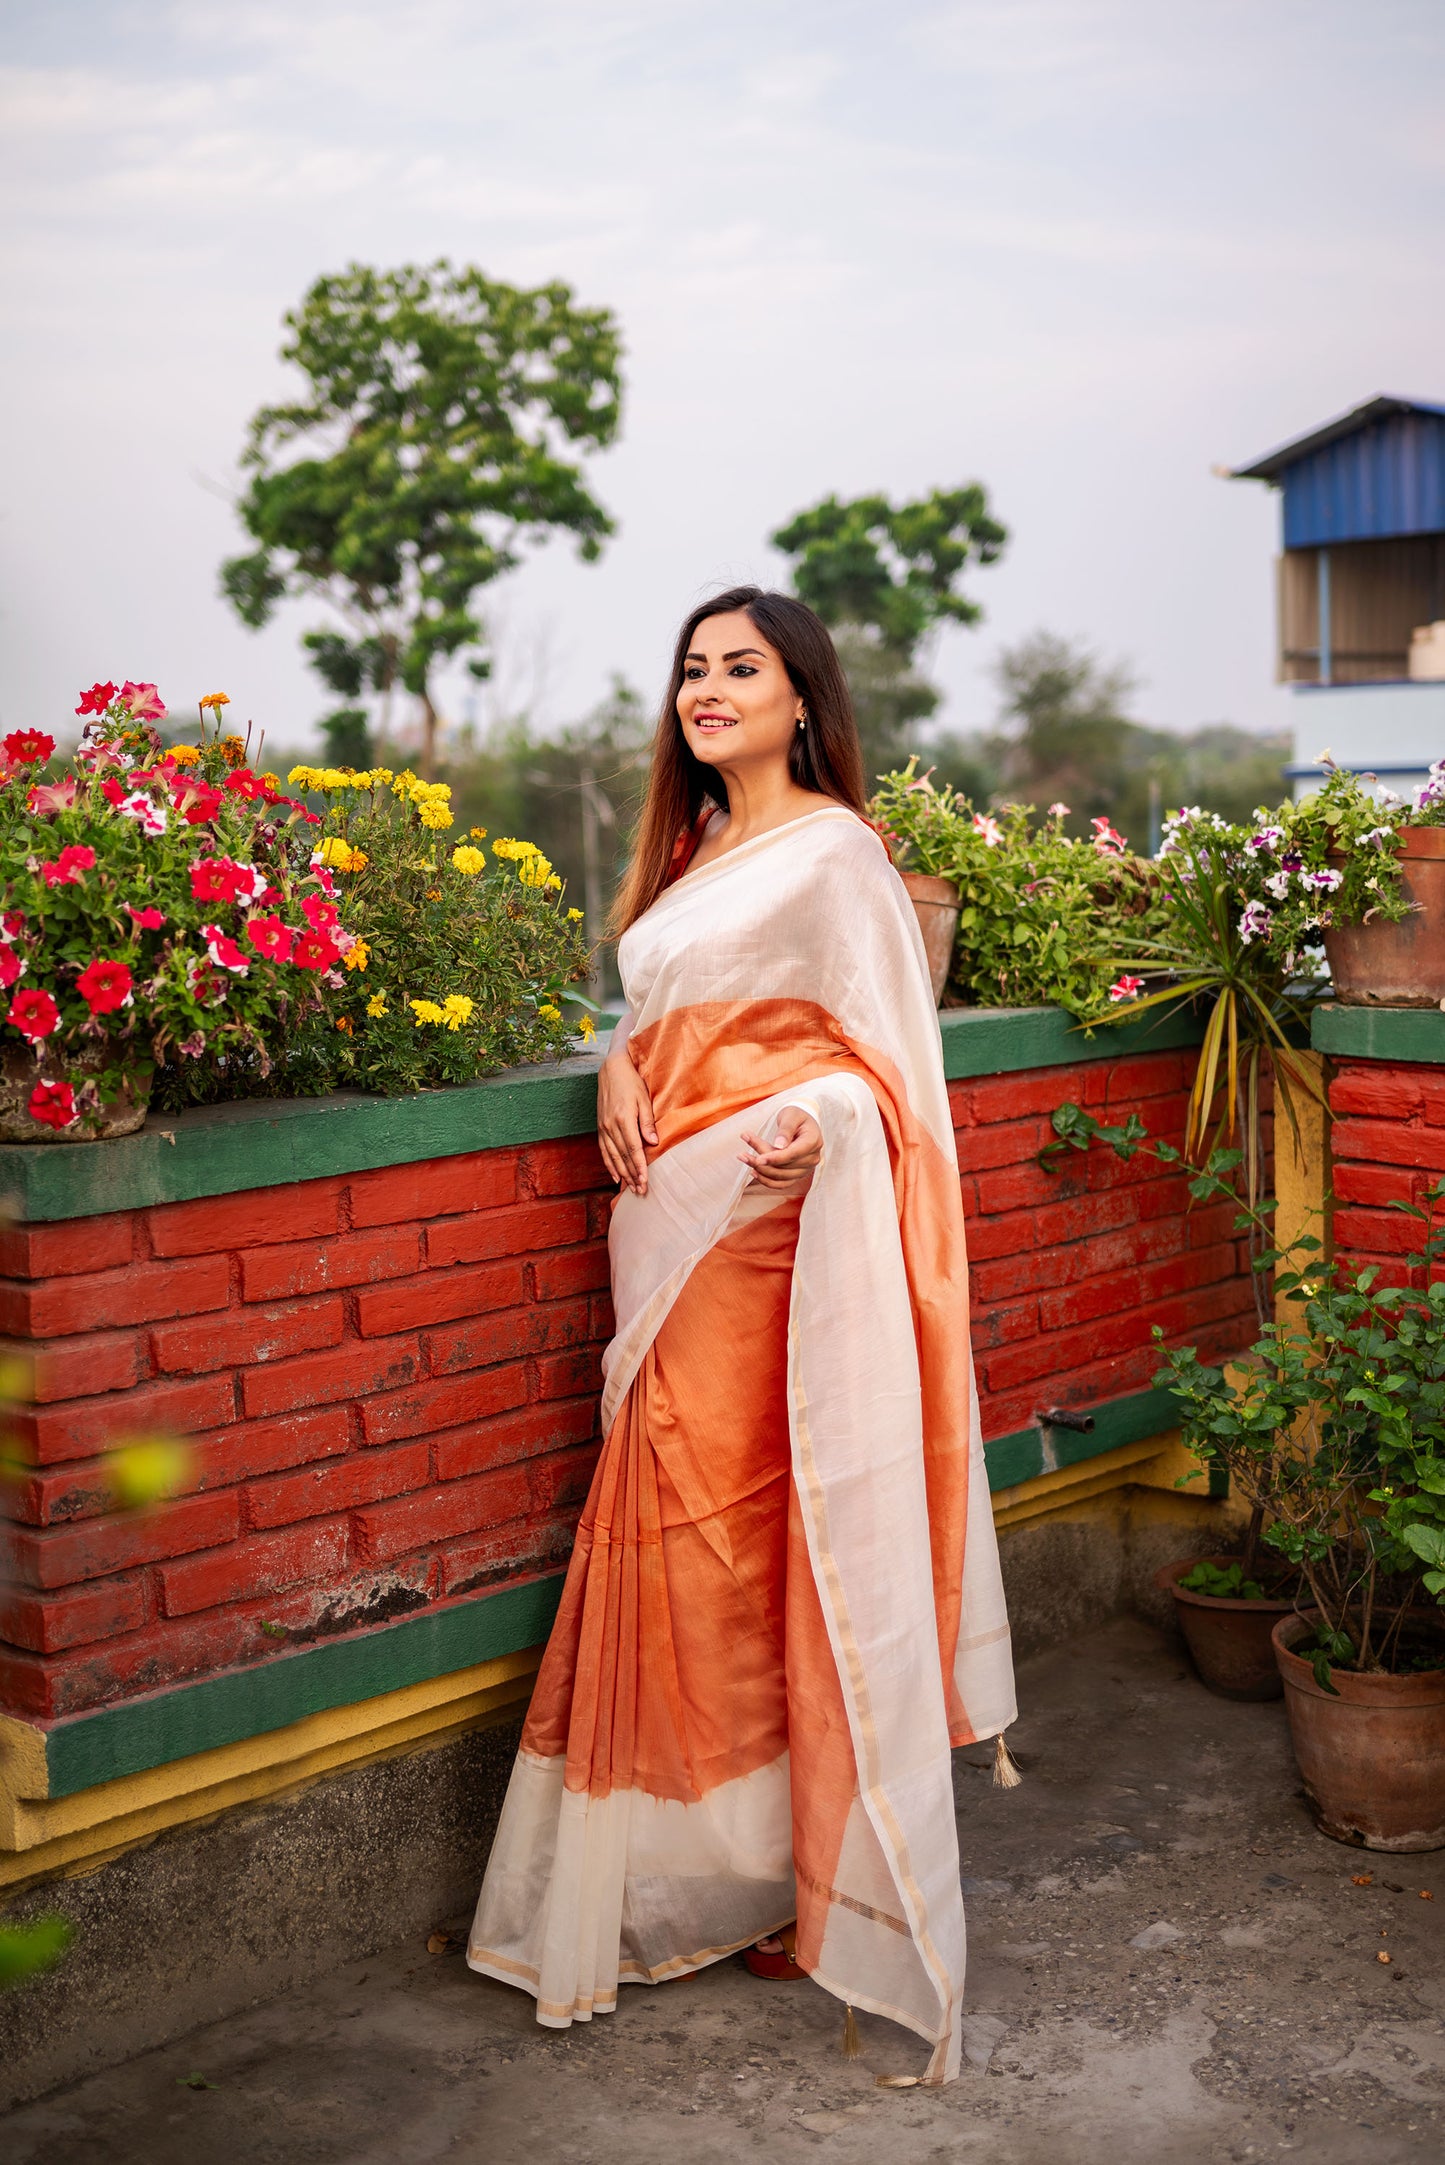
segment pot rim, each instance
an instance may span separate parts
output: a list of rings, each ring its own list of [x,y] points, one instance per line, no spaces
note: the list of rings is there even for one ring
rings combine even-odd
[[[1397,830],[1397,857],[1429,860],[1445,856],[1445,826],[1407,826]],[[1331,863],[1347,863],[1355,852],[1343,850],[1330,850],[1326,856]]]
[[[1330,1669],[1336,1692],[1324,1692],[1315,1681],[1312,1665],[1292,1649],[1291,1634],[1301,1634],[1318,1623],[1320,1611],[1311,1608],[1280,1619],[1271,1633],[1276,1659],[1286,1686],[1333,1705],[1351,1704],[1385,1710],[1392,1708],[1406,1710],[1445,1704],[1445,1667],[1402,1675],[1376,1674]],[[1384,1609],[1376,1613],[1386,1617],[1398,1612]]]
[[[1297,1612],[1295,1598],[1215,1596],[1180,1587],[1177,1579],[1203,1561],[1220,1566],[1242,1561],[1237,1556],[1199,1555],[1163,1565],[1154,1573],[1154,1583],[1159,1590],[1170,1592],[1179,1604],[1199,1607],[1219,1612],[1238,1612],[1262,1615],[1288,1616]]]
[[[911,900],[941,906],[961,909],[962,895],[957,883],[941,875],[930,875],[914,872],[905,872],[900,874]]]

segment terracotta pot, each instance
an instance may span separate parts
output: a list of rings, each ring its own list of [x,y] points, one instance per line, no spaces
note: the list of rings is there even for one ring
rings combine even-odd
[[[1399,856],[1403,897],[1414,906],[1410,915],[1395,923],[1376,918],[1367,923],[1333,926],[1325,932],[1324,945],[1332,976],[1334,997],[1342,1004],[1417,1007],[1445,1006],[1445,828],[1408,828],[1401,831]],[[1345,860],[1336,854],[1330,863],[1341,866]]]
[[[67,1144],[115,1138],[138,1131],[146,1119],[153,1077],[150,1066],[132,1066],[118,1072],[112,1063],[108,1081],[102,1085],[100,1107],[83,1113],[70,1127],[56,1129],[33,1119],[27,1107],[38,1080],[69,1081],[79,1097],[85,1085],[99,1081],[104,1054],[100,1047],[68,1052],[46,1041],[37,1055],[17,1046],[0,1052],[0,1143]]]
[[[960,891],[954,883],[939,876],[905,873],[902,877],[918,918],[929,966],[935,1005],[941,1001],[947,980],[961,907]]]
[[[1445,1848],[1445,1669],[1398,1675],[1357,1674],[1333,1668],[1330,1675],[1339,1696],[1328,1695],[1316,1684],[1311,1666],[1291,1648],[1314,1628],[1317,1618],[1313,1613],[1281,1619],[1273,1635],[1296,1758],[1321,1831],[1337,1840],[1381,1851],[1410,1852]]]
[[[1230,1699],[1252,1702],[1278,1698],[1283,1690],[1271,1636],[1280,1618],[1295,1613],[1294,1600],[1216,1597],[1184,1589],[1177,1583],[1202,1560],[1224,1568],[1237,1557],[1188,1558],[1162,1566],[1155,1574],[1154,1585],[1174,1598],[1179,1624],[1200,1679],[1211,1690]]]

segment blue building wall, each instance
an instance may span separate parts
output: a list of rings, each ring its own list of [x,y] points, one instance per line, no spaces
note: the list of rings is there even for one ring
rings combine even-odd
[[[1390,414],[1289,463],[1279,475],[1283,499],[1283,538],[1286,549],[1445,531],[1445,415],[1427,412]]]

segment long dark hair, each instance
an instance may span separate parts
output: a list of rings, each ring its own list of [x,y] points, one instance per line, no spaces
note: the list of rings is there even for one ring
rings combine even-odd
[[[847,682],[827,628],[811,608],[793,597],[749,585],[730,588],[695,607],[681,627],[655,735],[648,787],[636,834],[632,859],[612,909],[612,931],[620,934],[651,906],[667,883],[678,839],[695,823],[706,804],[726,809],[726,788],[717,772],[695,758],[688,748],[676,707],[697,625],[712,617],[741,610],[780,656],[793,688],[805,700],[808,727],[794,732],[789,749],[789,769],[795,784],[864,814],[865,786],[862,753]]]

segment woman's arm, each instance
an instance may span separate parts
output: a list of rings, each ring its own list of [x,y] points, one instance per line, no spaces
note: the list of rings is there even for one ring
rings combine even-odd
[[[656,1145],[658,1138],[650,1095],[630,1055],[629,1044],[632,1026],[631,1011],[624,1011],[613,1031],[609,1048],[598,1077],[598,1138],[605,1165],[611,1177],[636,1195],[647,1194],[647,1164],[644,1145]]]

